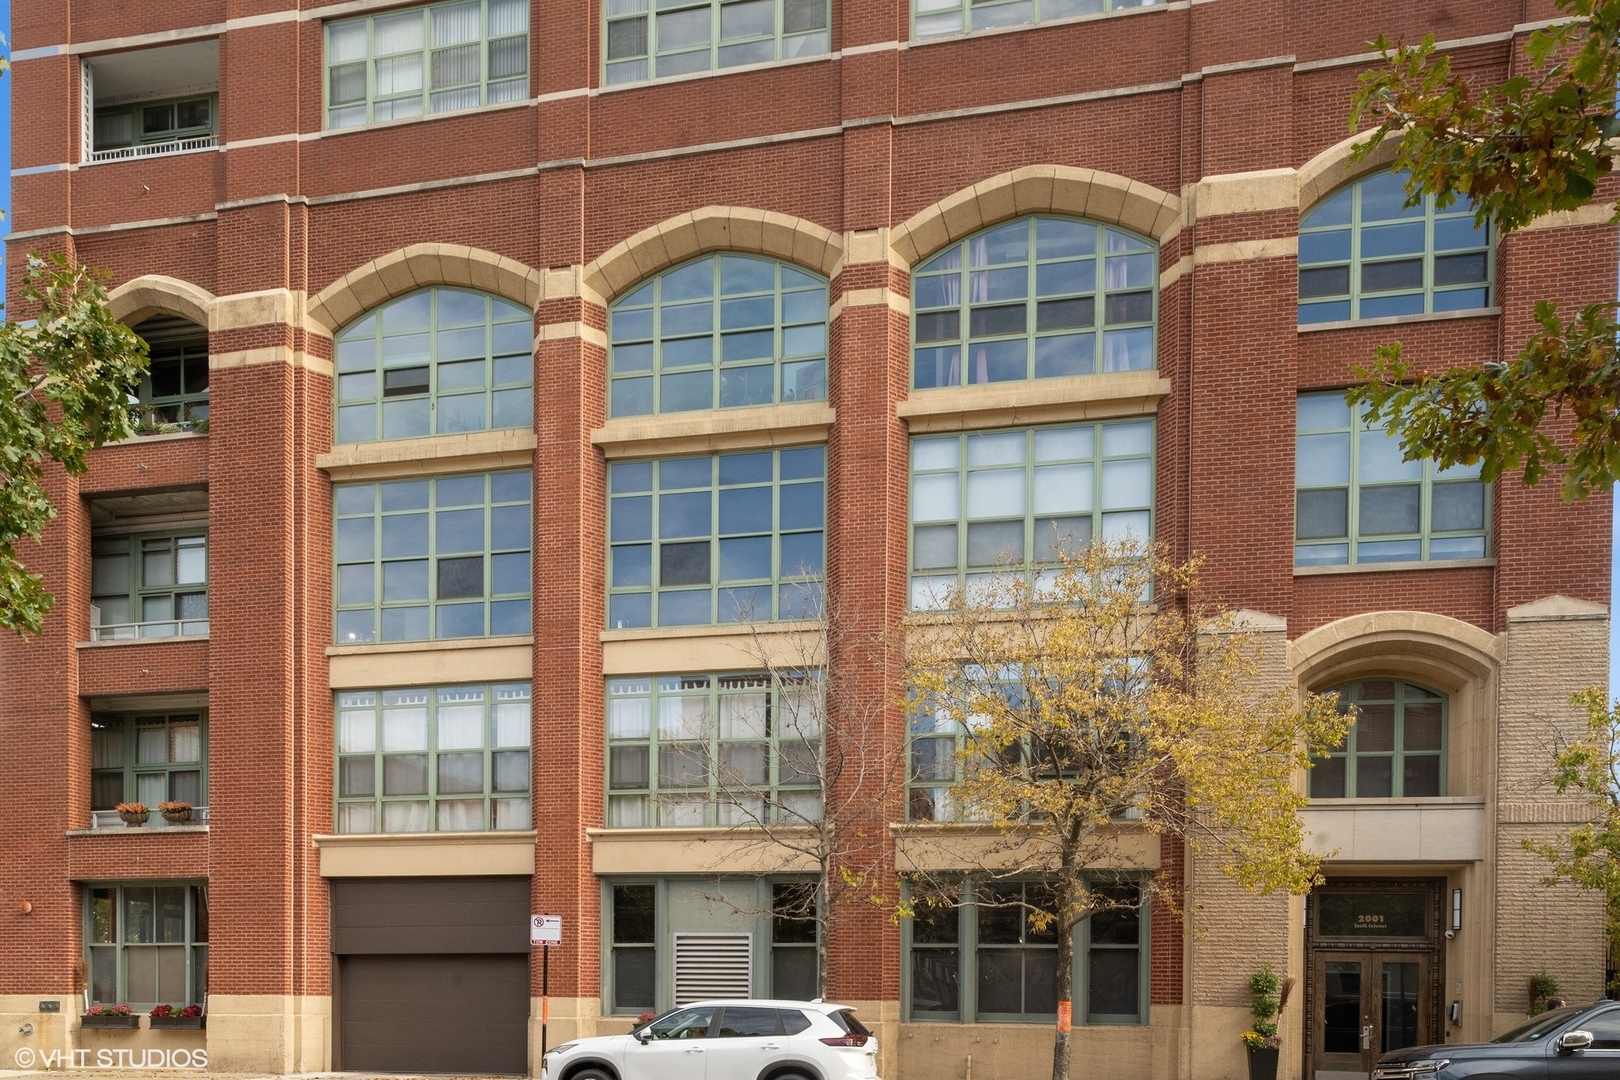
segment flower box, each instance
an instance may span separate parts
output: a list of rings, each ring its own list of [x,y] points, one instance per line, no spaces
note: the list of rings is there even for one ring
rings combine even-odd
[[[206,1029],[206,1016],[199,1016],[187,1017],[174,1015],[165,1017],[151,1016],[149,1026],[153,1029]]]
[[[125,1015],[105,1013],[96,1015],[85,1014],[81,1018],[81,1024],[83,1028],[103,1028],[138,1029],[140,1025],[140,1016],[136,1014]]]

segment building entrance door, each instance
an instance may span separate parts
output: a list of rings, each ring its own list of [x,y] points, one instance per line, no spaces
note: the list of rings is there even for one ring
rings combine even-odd
[[[1376,1057],[1389,1051],[1436,1041],[1431,1029],[1430,956],[1413,952],[1321,951],[1314,953],[1312,1043],[1315,1048],[1313,1066],[1314,1080],[1365,1080]]]

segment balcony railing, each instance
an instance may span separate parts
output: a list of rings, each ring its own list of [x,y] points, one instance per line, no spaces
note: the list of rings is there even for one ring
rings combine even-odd
[[[194,619],[99,625],[94,620],[91,628],[92,640],[96,641],[159,638],[179,636],[206,636],[209,631],[208,619]]]
[[[92,163],[164,155],[214,148],[219,144],[215,134],[160,142],[138,144],[92,151],[88,160]]]
[[[130,826],[125,823],[116,810],[92,810],[91,828],[98,831],[133,828],[152,829],[162,829],[174,827],[190,827],[209,824],[209,808],[205,806],[193,806],[189,820],[177,823],[170,823],[155,809],[150,811],[147,821],[142,826]]]

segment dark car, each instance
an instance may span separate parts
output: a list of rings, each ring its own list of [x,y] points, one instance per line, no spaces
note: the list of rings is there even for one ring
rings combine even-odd
[[[1374,1080],[1591,1080],[1620,1080],[1620,1002],[1603,1000],[1589,1006],[1560,1008],[1540,1015],[1488,1043],[1436,1045],[1412,1047],[1381,1055],[1375,1066]]]

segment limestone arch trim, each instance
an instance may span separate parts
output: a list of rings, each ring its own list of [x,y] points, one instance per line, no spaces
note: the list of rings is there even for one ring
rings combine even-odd
[[[1401,141],[1397,136],[1386,137],[1366,158],[1356,162],[1351,161],[1351,152],[1369,140],[1369,133],[1363,132],[1348,137],[1321,152],[1300,167],[1296,175],[1299,211],[1302,217],[1313,209],[1317,203],[1344,184],[1389,167],[1396,158]]]
[[[1036,213],[1059,213],[1122,226],[1162,244],[1175,236],[1182,224],[1183,201],[1176,195],[1115,173],[1057,165],[1034,165],[1000,174],[957,192],[915,214],[891,233],[890,247],[900,264],[910,269],[949,244],[1005,220]]]
[[[161,314],[183,317],[205,329],[211,329],[216,299],[210,292],[183,280],[161,275],[142,275],[120,285],[109,293],[108,306],[115,318],[132,327],[150,316]]]
[[[314,327],[330,335],[369,310],[395,298],[430,286],[447,286],[469,288],[495,295],[534,311],[545,296],[545,277],[541,272],[509,258],[484,250],[456,244],[427,243],[410,245],[363,264],[332,283],[308,301],[307,316]]]
[[[1411,611],[1384,611],[1348,616],[1312,630],[1287,645],[1287,662],[1302,690],[1324,688],[1362,675],[1376,673],[1407,677],[1448,693],[1494,676],[1505,658],[1505,640],[1469,623],[1434,613]]]
[[[639,283],[671,267],[703,254],[726,251],[761,255],[802,266],[830,279],[843,261],[843,237],[811,221],[782,213],[735,206],[710,205],[673,217],[644,229],[609,249],[584,268],[581,277],[584,294],[604,305]]]

